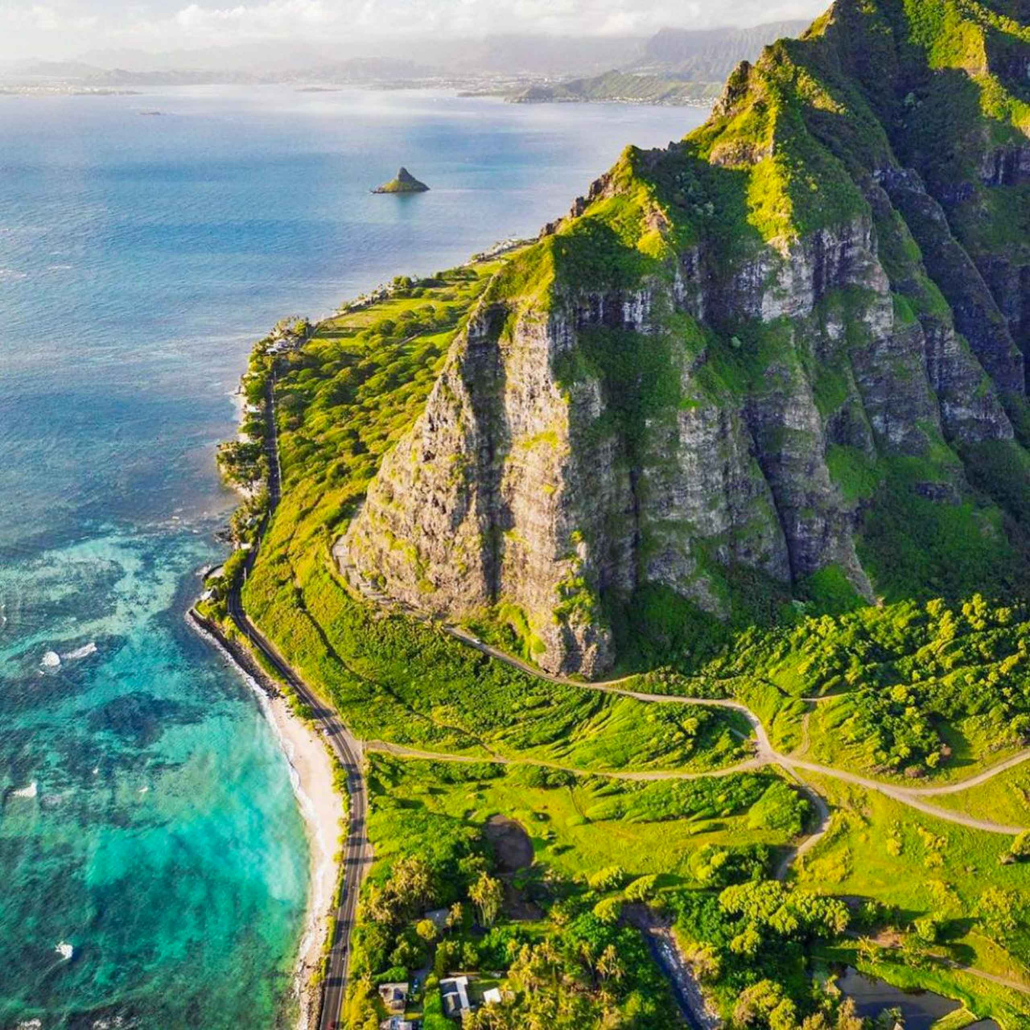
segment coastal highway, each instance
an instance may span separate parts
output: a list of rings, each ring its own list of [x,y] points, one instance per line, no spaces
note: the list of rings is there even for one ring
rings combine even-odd
[[[343,888],[338,907],[326,978],[323,983],[323,994],[319,1024],[320,1030],[330,1030],[338,1022],[345,994],[349,955],[348,942],[355,919],[360,886],[372,860],[372,849],[367,836],[367,798],[362,770],[362,751],[360,743],[350,734],[331,708],[319,700],[279,654],[272,644],[257,630],[244,611],[237,587],[229,597],[229,612],[236,626],[281,678],[313,712],[313,717],[346,771],[349,800],[349,826],[343,854]]]
[[[372,862],[372,850],[367,834],[367,794],[363,775],[361,743],[351,735],[331,707],[321,701],[248,617],[242,603],[241,584],[249,574],[257,551],[248,554],[243,576],[227,597],[228,612],[237,628],[276,673],[312,711],[314,720],[346,772],[349,801],[349,825],[343,855],[343,886],[337,911],[326,977],[322,985],[322,999],[318,1025],[321,1030],[332,1030],[339,1020],[346,989],[349,955],[349,938],[355,919],[360,886]],[[281,478],[274,404],[274,376],[269,380],[266,407],[268,430],[265,443],[269,469],[269,511],[261,533],[261,537],[281,497]]]

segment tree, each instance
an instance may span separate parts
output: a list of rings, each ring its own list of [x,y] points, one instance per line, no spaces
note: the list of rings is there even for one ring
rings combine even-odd
[[[503,900],[504,892],[502,883],[497,879],[490,876],[485,872],[481,872],[478,879],[469,890],[469,896],[478,909],[481,923],[484,927],[490,927],[495,922]]]
[[[739,996],[733,1011],[733,1021],[742,1026],[766,1026],[773,1030],[794,1030],[798,1025],[796,1006],[786,995],[782,985],[774,981],[765,979],[745,989]]]
[[[601,899],[593,908],[593,914],[603,923],[607,925],[612,925],[619,921],[623,903],[620,897],[615,896]]]
[[[597,962],[596,969],[598,975],[603,982],[609,979],[621,980],[625,972],[623,965],[613,944],[609,944],[602,952]]]
[[[863,1030],[864,1022],[862,1018],[857,1015],[857,1010],[855,1000],[849,997],[845,999],[839,1007],[837,1015],[836,1026],[836,1030]]]
[[[453,930],[457,927],[461,927],[464,919],[464,906],[459,902],[455,902],[451,906],[446,919],[445,925],[448,930]]]
[[[942,924],[939,916],[934,914],[929,914],[914,921],[913,928],[915,933],[919,940],[927,944],[932,944],[937,942],[939,938]]]
[[[882,1010],[877,1017],[874,1023],[875,1030],[893,1030],[894,1027],[900,1026],[904,1026],[904,1017],[901,1009],[897,1007]]]
[[[602,869],[592,875],[588,879],[588,884],[591,889],[600,892],[618,889],[625,881],[627,875],[620,866],[610,866]]]
[[[438,933],[437,927],[433,921],[429,919],[422,919],[416,925],[415,930],[419,937],[427,943],[431,943],[436,940]]]
[[[1015,900],[1011,893],[992,886],[981,894],[978,903],[976,913],[981,922],[988,931],[999,936],[1010,934],[1016,929]]]
[[[694,949],[692,953],[688,956],[696,976],[701,982],[712,982],[718,980],[722,971],[722,961],[720,955],[712,945],[705,945]]]
[[[657,881],[657,876],[653,874],[640,877],[629,884],[626,888],[624,893],[627,900],[633,902],[645,901],[653,895]]]

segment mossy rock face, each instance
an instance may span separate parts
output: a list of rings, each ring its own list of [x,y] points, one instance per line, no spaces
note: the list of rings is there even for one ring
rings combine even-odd
[[[1027,588],[1023,494],[1003,482],[1026,456],[1025,354],[1030,348],[1030,102],[1026,98],[1030,35],[1025,13],[997,0],[840,0],[799,39],[776,42],[733,73],[708,122],[668,149],[632,148],[529,247],[500,269],[454,344],[422,416],[387,457],[346,540],[365,574],[407,604],[453,614],[485,609],[521,611],[536,660],[548,670],[593,674],[615,661],[617,629],[642,589],[659,585],[721,620],[788,600],[834,605],[865,599]],[[972,462],[973,453],[1004,456],[988,466]],[[736,585],[765,583],[760,598]]]
[[[371,192],[378,194],[420,193],[429,191],[429,187],[410,174],[406,168],[402,166],[399,170],[396,177],[388,182],[381,185]]]

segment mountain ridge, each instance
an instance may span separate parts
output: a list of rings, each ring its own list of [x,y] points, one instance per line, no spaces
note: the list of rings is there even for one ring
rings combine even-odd
[[[496,275],[452,349],[421,417],[387,457],[339,547],[368,581],[406,604],[458,618],[489,618],[510,624],[543,669],[594,675],[616,662],[628,623],[647,635],[673,610],[731,619],[801,598],[824,608],[972,588],[1021,589],[1025,581],[1030,496],[1024,353],[1030,346],[1030,254],[1020,229],[1027,221],[1030,38],[1026,3],[889,0],[840,0],[798,40],[780,40],[732,73],[708,123],[663,151],[632,149],[529,248]]]

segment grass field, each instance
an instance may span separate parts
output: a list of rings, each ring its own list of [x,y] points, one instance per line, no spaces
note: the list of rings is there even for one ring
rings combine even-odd
[[[527,831],[533,843],[533,851],[543,870],[554,869],[569,877],[585,879],[607,867],[620,866],[630,880],[648,874],[659,875],[661,887],[684,883],[700,885],[691,872],[691,859],[705,847],[733,847],[745,841],[773,849],[787,846],[791,836],[778,828],[749,828],[751,806],[778,777],[772,773],[747,773],[705,782],[715,785],[704,797],[688,800],[686,791],[659,783],[672,804],[666,806],[654,800],[655,787],[611,781],[601,777],[558,777],[545,786],[546,778],[523,770],[493,765],[484,767],[491,775],[475,781],[450,784],[441,783],[440,776],[449,773],[442,763],[374,756],[370,773],[376,785],[372,831],[378,858],[386,860],[401,847],[394,838],[403,837],[403,826],[386,830],[391,817],[382,813],[425,811],[480,827],[496,814],[517,820]]]
[[[830,828],[824,839],[801,861],[796,874],[800,885],[835,894],[874,899],[891,909],[889,922],[903,931],[897,941],[918,921],[930,915],[936,922],[932,940],[921,941],[927,952],[1030,986],[1030,926],[1025,904],[1030,890],[1030,864],[1000,864],[1012,841],[1005,837],[973,830],[918,813],[882,795],[831,779],[812,775],[805,778],[834,805]],[[936,968],[933,979],[920,979],[923,968],[905,971],[902,962],[891,962],[894,983],[957,985],[973,1000],[977,1014],[994,1016],[1011,1026],[1014,1013],[1030,1011],[1028,996],[958,971]],[[994,891],[1007,900],[1009,909],[993,918],[984,905],[984,894]],[[996,818],[1002,817],[989,803],[970,806],[973,812]],[[933,799],[935,804],[949,799],[947,795]],[[958,998],[954,990],[942,991]]]

